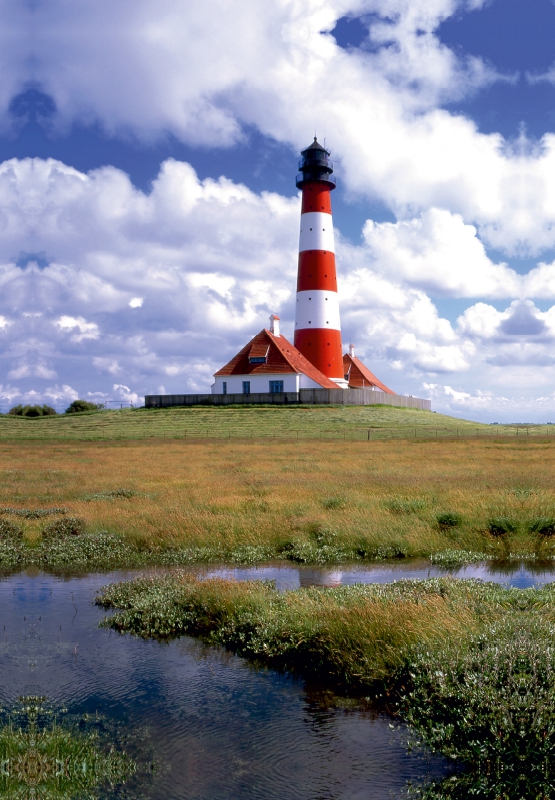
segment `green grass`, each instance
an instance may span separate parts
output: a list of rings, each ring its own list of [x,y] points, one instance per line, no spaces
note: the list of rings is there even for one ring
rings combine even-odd
[[[230,438],[251,438],[267,437],[290,438],[321,438],[357,440],[399,438],[435,438],[464,436],[521,437],[555,435],[555,426],[492,426],[454,418],[432,412],[379,406],[353,407],[343,406],[257,407],[204,407],[161,409],[126,409],[44,417],[30,419],[8,415],[0,415],[0,438],[37,440],[60,439],[88,440],[137,439],[153,437]]]
[[[511,589],[475,581],[440,580],[404,581],[388,585],[346,586],[332,589],[312,588],[279,593],[269,583],[195,579],[183,574],[137,580],[105,587],[96,598],[99,605],[117,610],[102,623],[122,632],[165,640],[187,633],[224,646],[254,661],[338,684],[349,693],[379,700],[392,714],[410,722],[414,744],[422,743],[465,767],[465,771],[413,794],[431,799],[479,796],[494,799],[550,798],[555,790],[555,588]]]
[[[101,732],[101,720],[81,718],[78,724],[69,724],[56,718],[54,711],[45,705],[45,698],[36,696],[22,697],[19,705],[2,713],[6,723],[0,727],[0,795],[7,800],[20,800],[34,798],[45,800],[61,800],[69,798],[97,798],[102,787],[114,787],[124,784],[136,771],[136,764],[124,754],[114,750],[113,742],[107,742]]]

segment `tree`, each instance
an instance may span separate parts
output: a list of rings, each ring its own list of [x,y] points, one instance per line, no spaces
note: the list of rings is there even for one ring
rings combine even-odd
[[[66,414],[75,413],[79,413],[89,411],[94,411],[99,410],[105,408],[103,403],[98,404],[81,399],[76,399],[78,400],[73,401],[70,405],[65,411]]]

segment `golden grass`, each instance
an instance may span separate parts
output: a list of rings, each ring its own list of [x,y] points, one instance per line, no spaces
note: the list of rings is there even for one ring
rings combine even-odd
[[[200,580],[189,574],[176,573],[106,586],[97,597],[98,604],[123,610],[105,624],[144,636],[171,637],[188,631],[205,636],[258,658],[283,658],[292,667],[367,685],[390,676],[404,663],[410,649],[417,644],[434,649],[467,639],[481,630],[482,621],[476,612],[477,598],[452,582],[406,582],[402,587],[344,587],[336,590],[304,589],[282,593],[260,582],[239,582],[220,579]]]
[[[63,506],[86,521],[89,530],[107,529],[121,534],[140,547],[191,546],[232,548],[243,545],[266,545],[275,549],[292,542],[316,541],[368,551],[378,548],[398,548],[407,555],[424,555],[448,547],[474,550],[537,549],[539,539],[521,534],[528,521],[535,516],[555,516],[555,443],[531,439],[520,442],[506,440],[433,442],[267,442],[159,440],[115,442],[43,443],[3,443],[0,447],[0,506],[28,508]],[[521,532],[498,541],[485,532],[489,517],[507,516],[518,521]],[[437,526],[437,514],[448,511],[460,512],[464,524],[447,532]],[[26,520],[27,536],[34,539],[44,522]],[[131,498],[101,496],[120,487],[136,492]],[[543,550],[550,550],[550,540],[544,539]]]

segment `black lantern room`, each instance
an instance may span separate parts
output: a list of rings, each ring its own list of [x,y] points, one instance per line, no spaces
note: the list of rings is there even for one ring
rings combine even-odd
[[[296,184],[297,188],[301,188],[305,182],[319,181],[327,183],[330,190],[335,188],[336,184],[336,179],[332,176],[333,170],[333,163],[328,157],[332,154],[316,140],[315,136],[313,143],[308,147],[301,151],[302,158],[299,162],[299,168],[300,172],[296,178]]]

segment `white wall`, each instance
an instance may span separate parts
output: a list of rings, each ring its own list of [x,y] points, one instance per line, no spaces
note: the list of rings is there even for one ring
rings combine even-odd
[[[282,374],[244,375],[236,375],[223,377],[219,376],[215,378],[215,383],[211,386],[212,394],[223,394],[223,382],[227,382],[227,394],[243,394],[242,381],[250,381],[250,393],[270,393],[269,382],[272,380],[283,380],[284,386],[284,392],[298,392],[300,388],[310,388],[303,386],[299,386],[299,378],[306,376],[301,376],[297,373],[290,373]],[[316,384],[312,381],[311,383],[317,388]]]
[[[301,372],[299,384],[301,389],[319,389],[323,387],[318,383]]]
[[[284,384],[284,392],[297,392],[301,389],[321,389],[321,385],[302,373],[290,373],[282,374],[246,375],[238,375],[223,377],[216,377],[211,389],[212,394],[223,394],[223,382],[227,381],[227,394],[243,394],[242,381],[249,380],[251,384],[250,389],[250,393],[269,393],[269,380],[283,380]]]

